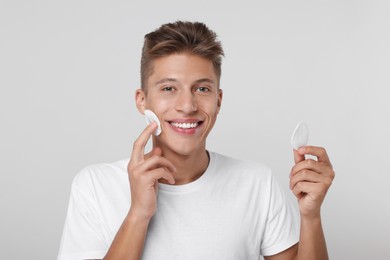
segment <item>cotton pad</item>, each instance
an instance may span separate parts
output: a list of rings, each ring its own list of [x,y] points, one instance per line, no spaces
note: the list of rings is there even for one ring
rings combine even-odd
[[[153,122],[156,122],[158,127],[154,132],[155,137],[156,136],[160,135],[162,131],[160,122],[158,118],[155,113],[150,110],[145,110],[144,113],[147,125],[149,125]]]
[[[309,136],[309,131],[308,127],[305,123],[301,122],[299,123],[298,123],[295,129],[291,138],[291,145],[293,149],[298,150],[300,147],[305,146],[307,145]]]

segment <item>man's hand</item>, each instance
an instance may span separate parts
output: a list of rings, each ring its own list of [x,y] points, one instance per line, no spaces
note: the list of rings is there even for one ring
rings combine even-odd
[[[324,148],[311,146],[300,147],[298,151],[294,149],[294,158],[295,164],[292,168],[290,175],[290,188],[298,199],[300,211],[302,217],[316,218],[320,216],[320,208],[327,192],[335,176],[332,166],[326,151]],[[305,154],[316,156],[318,160],[309,159],[305,159]]]
[[[166,180],[171,184],[175,183],[172,173],[176,170],[173,164],[165,158],[161,156],[162,154],[161,149],[157,148],[154,148],[150,156],[146,157],[144,153],[144,149],[147,142],[157,127],[156,123],[154,122],[144,130],[134,143],[131,157],[127,168],[129,176],[131,195],[131,205],[130,212],[134,216],[146,219],[150,219],[155,214],[157,202],[158,180],[162,178]]]
[[[176,170],[172,163],[162,156],[161,149],[156,148],[148,155],[144,154],[145,146],[158,125],[154,122],[144,130],[134,143],[132,154],[127,167],[131,191],[131,206],[129,211],[114,239],[106,255],[103,259],[122,259],[139,260],[141,257],[150,220],[156,211],[158,186],[158,180],[162,178],[167,180],[171,185],[175,182],[171,173]]]
[[[295,165],[292,167],[290,175],[290,188],[298,199],[301,216],[300,235],[300,242],[278,254],[271,256],[266,256],[265,260],[314,260],[328,260],[328,256],[325,239],[322,228],[320,210],[322,203],[335,175],[332,166],[325,149],[323,148],[311,146],[306,146],[294,151],[294,157]],[[309,159],[305,159],[305,155],[314,155],[318,160]]]

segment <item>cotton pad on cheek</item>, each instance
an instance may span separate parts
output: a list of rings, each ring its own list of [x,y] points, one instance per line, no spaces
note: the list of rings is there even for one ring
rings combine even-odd
[[[291,138],[291,145],[293,149],[298,150],[300,147],[305,146],[307,145],[309,137],[309,131],[308,127],[305,123],[301,122],[299,123],[298,123],[295,129]]]
[[[155,113],[150,110],[145,110],[144,113],[147,125],[149,125],[153,122],[156,122],[158,127],[154,132],[155,137],[156,136],[160,135],[162,131],[161,126],[161,124],[158,118]]]

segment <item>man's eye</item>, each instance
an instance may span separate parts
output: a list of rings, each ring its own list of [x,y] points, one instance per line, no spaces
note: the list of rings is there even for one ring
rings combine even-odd
[[[162,90],[165,91],[169,92],[174,90],[173,87],[169,86],[165,87],[163,87]]]
[[[205,87],[198,87],[196,91],[201,92],[208,92],[211,90],[209,88]]]

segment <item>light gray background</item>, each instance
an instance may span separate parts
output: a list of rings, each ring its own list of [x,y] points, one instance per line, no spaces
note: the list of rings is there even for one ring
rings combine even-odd
[[[222,87],[224,91],[222,110],[208,143],[208,149],[240,158],[264,162],[272,167],[279,180],[287,190],[288,174],[293,163],[289,140],[296,123],[302,120],[307,122],[311,131],[310,144],[326,147],[336,170],[337,176],[323,206],[323,222],[331,259],[390,259],[388,246],[390,241],[389,164],[389,119],[390,105],[388,92],[390,63],[390,5],[388,1],[239,1],[232,3],[201,0],[195,1],[103,1],[0,1],[0,134],[0,201],[0,259],[56,259],[66,212],[72,178],[81,168],[94,163],[115,161],[129,156],[133,141],[144,127],[144,122],[134,106],[134,91],[139,85],[139,58],[144,34],[164,23],[179,19],[203,21],[218,33],[226,52],[223,66]]]

